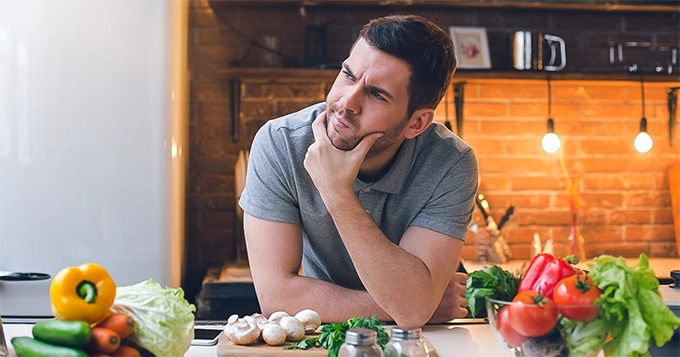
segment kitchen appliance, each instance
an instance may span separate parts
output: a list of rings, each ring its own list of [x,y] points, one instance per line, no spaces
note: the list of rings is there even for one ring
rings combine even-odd
[[[132,284],[151,278],[165,286],[178,287],[181,280],[183,247],[185,147],[187,127],[188,97],[186,49],[188,6],[185,1],[161,0],[136,1],[0,0],[0,162],[0,315],[5,319],[51,316],[49,293],[50,280],[64,267],[94,262],[104,266],[119,286]]]
[[[567,63],[566,56],[566,46],[563,38],[553,35],[538,33],[533,33],[529,31],[516,31],[513,36],[513,65],[515,69],[520,70],[553,71],[560,71],[564,69]]]

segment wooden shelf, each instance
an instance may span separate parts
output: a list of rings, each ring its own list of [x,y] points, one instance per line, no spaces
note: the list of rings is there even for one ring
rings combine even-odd
[[[454,82],[463,79],[501,79],[524,80],[542,80],[547,78],[548,72],[551,80],[591,80],[614,81],[639,81],[639,74],[593,73],[574,73],[552,72],[518,71],[463,70],[458,70],[454,77]],[[218,75],[224,79],[238,77],[252,79],[292,78],[303,79],[307,78],[326,79],[332,79],[337,76],[339,69],[290,68],[257,68],[230,67],[218,69]],[[678,74],[669,75],[663,74],[644,74],[645,82],[680,82],[680,78]]]
[[[598,0],[480,0],[476,1],[462,0],[262,0],[258,1],[248,0],[209,0],[213,7],[232,6],[251,7],[272,6],[337,7],[453,7],[527,9],[554,10],[596,11],[615,12],[631,12],[635,11],[656,12],[680,12],[680,1],[673,0],[659,1]]]

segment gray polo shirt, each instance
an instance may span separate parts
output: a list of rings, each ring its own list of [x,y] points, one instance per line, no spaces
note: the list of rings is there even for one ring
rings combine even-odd
[[[311,123],[325,108],[325,103],[320,103],[266,123],[256,134],[250,153],[245,187],[239,202],[244,211],[253,216],[267,220],[301,225],[303,237],[303,255],[302,268],[305,275],[334,283],[352,289],[364,289],[362,284],[333,222],[303,163],[308,148],[314,141]],[[360,202],[389,240],[397,244],[408,227],[414,224],[464,241],[474,208],[474,198],[477,190],[478,174],[477,162],[472,148],[442,125],[434,123],[424,132],[415,138],[404,141],[391,168],[379,181],[370,183],[355,179],[354,190]]]

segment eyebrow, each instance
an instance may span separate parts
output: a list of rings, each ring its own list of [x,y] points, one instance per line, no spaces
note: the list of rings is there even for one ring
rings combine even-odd
[[[368,84],[367,87],[370,91],[374,91],[379,93],[382,94],[387,97],[391,100],[394,100],[394,98],[389,92],[382,88],[372,85]],[[342,65],[345,70],[352,78],[356,79],[356,77],[347,63],[343,63],[343,65]]]

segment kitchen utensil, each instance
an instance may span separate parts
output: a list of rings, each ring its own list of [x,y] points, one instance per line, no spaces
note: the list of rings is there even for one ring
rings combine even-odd
[[[673,135],[675,124],[675,118],[677,110],[677,102],[678,92],[680,89],[680,87],[667,88],[667,97],[669,116],[668,129],[669,127],[669,142],[672,147],[674,143],[674,139]]]
[[[50,274],[31,272],[20,272],[4,271],[0,271],[0,281],[18,281],[41,280],[45,280],[50,278]]]
[[[500,259],[500,262],[505,262],[512,257],[512,254],[508,244],[502,232],[498,229],[498,225],[490,214],[489,204],[484,195],[479,193],[476,198],[476,202],[487,224],[486,228],[491,238],[491,245]]]
[[[509,205],[511,206],[509,207],[501,218],[498,224],[498,229],[501,230],[503,230],[502,229],[510,218],[511,218],[514,213],[514,207],[513,205]]]
[[[566,47],[565,42],[562,37],[540,33],[533,33],[529,31],[516,31],[513,36],[513,64],[515,69],[522,70],[553,71],[560,71],[564,69],[566,65]],[[560,61],[555,63],[559,54]]]

